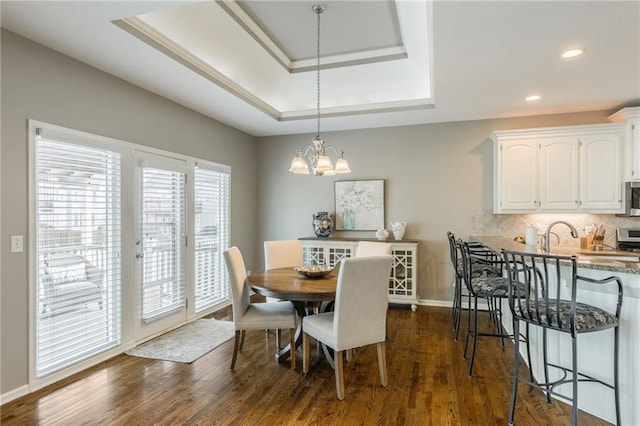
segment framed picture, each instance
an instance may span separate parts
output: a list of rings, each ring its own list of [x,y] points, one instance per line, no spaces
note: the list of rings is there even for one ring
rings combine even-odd
[[[354,180],[350,181],[335,181],[335,230],[350,230],[365,231],[376,230],[384,227],[384,180]]]

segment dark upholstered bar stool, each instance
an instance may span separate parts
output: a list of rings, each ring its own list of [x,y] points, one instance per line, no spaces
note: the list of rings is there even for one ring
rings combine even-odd
[[[469,340],[473,340],[468,373],[472,377],[473,368],[478,337],[499,337],[504,347],[504,338],[513,338],[505,332],[502,325],[501,300],[508,297],[509,278],[489,273],[483,268],[487,266],[500,267],[502,262],[501,255],[499,262],[493,265],[484,264],[479,268],[473,266],[475,257],[474,250],[469,243],[463,242],[459,245],[462,259],[463,279],[466,285],[470,300],[467,335],[465,340],[464,357],[466,359]],[[485,300],[489,306],[488,312],[497,332],[480,332],[478,326],[478,313],[484,311],[478,310],[478,300]]]
[[[525,287],[524,295],[509,291],[509,304],[514,320],[514,334],[518,334],[520,323],[542,327],[544,375],[544,382],[529,380],[519,375],[519,340],[515,340],[515,356],[513,386],[509,419],[509,424],[513,426],[518,383],[523,382],[546,393],[548,404],[552,403],[551,396],[557,396],[572,403],[572,425],[577,425],[578,397],[578,382],[596,382],[614,390],[616,421],[620,426],[619,384],[618,371],[619,336],[620,313],[623,298],[622,281],[614,276],[599,280],[577,276],[577,264],[575,256],[562,256],[522,253],[504,250],[502,254],[510,283],[524,283]],[[578,372],[577,336],[584,333],[601,332],[613,328],[614,373],[613,384]],[[617,286],[617,306],[614,313],[589,304],[577,302],[577,290],[579,282],[587,282],[592,284]],[[568,334],[571,338],[571,366],[550,363],[547,356],[547,329]],[[556,392],[556,386],[572,384],[572,394],[571,398]],[[549,380],[549,367],[559,369],[562,373],[558,380]],[[560,297],[565,291],[570,295],[568,300]]]
[[[456,239],[452,232],[447,232],[447,236],[449,244],[451,261],[454,274],[454,296],[452,306],[452,310],[454,337],[456,341],[458,340],[461,314],[463,309],[463,298],[468,300],[467,311],[470,309],[470,302],[468,298],[468,293],[462,285],[463,279],[463,272],[462,259],[460,253],[460,247],[461,241]],[[502,276],[502,270],[500,266],[501,258],[497,253],[480,243],[474,242],[468,242],[472,254],[471,258],[472,264],[472,268],[477,272],[495,276]]]

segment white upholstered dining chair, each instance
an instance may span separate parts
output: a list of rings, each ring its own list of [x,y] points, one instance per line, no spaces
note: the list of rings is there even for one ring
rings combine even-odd
[[[277,269],[278,268],[301,266],[303,265],[303,255],[302,242],[299,240],[273,240],[264,242],[264,252],[265,270]],[[281,336],[279,330],[275,330],[276,336],[276,345],[278,349],[281,347]],[[266,297],[266,302],[277,302],[279,299],[271,297]]]
[[[364,257],[375,256],[392,255],[392,244],[388,243],[365,241],[359,241],[356,250],[355,257]]]
[[[289,302],[259,303],[251,304],[249,296],[250,290],[245,281],[247,275],[244,261],[240,250],[234,246],[223,252],[230,280],[232,299],[233,320],[235,332],[234,350],[230,369],[235,367],[238,352],[242,349],[246,330],[283,329],[289,330],[291,348],[295,347],[296,314],[293,305]],[[295,351],[291,357],[291,368],[295,369]]]
[[[264,251],[265,269],[267,270],[286,267],[303,266],[303,255],[302,242],[299,240],[273,240],[273,241],[264,241]]]
[[[392,255],[392,244],[390,243],[377,242],[365,241],[359,241],[356,248],[355,257],[366,257],[375,256]],[[355,349],[352,351],[347,351],[346,357],[347,361],[351,361],[351,356],[356,353]],[[387,328],[386,335],[388,339],[389,334]]]
[[[386,316],[388,301],[388,284],[392,261],[392,255],[343,259],[339,270],[334,311],[303,317],[303,370],[306,374],[309,369],[309,336],[335,350],[335,369],[336,387],[338,399],[344,399],[344,384],[343,361],[345,351],[355,348],[373,344],[377,345],[377,355],[380,379],[382,386],[387,386],[386,351]]]

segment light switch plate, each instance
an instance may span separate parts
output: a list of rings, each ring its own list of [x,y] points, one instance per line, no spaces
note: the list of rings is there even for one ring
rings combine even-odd
[[[14,253],[23,252],[24,249],[23,244],[23,236],[21,235],[12,235],[11,238],[11,252]]]

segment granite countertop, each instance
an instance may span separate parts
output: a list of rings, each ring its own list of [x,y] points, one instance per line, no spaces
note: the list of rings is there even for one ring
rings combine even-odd
[[[578,268],[602,270],[640,275],[640,253],[636,253],[612,249],[606,249],[597,251],[581,249],[578,247],[570,247],[556,246],[551,248],[550,254],[561,255],[575,255],[577,258]],[[543,253],[538,246],[528,246],[505,237],[483,235],[471,236],[470,241],[478,241],[497,251],[504,249],[515,251],[530,253]]]

